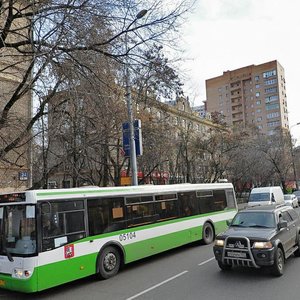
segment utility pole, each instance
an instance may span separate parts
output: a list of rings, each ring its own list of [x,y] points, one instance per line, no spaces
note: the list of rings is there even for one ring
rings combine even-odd
[[[126,31],[125,38],[126,55],[125,70],[125,76],[126,92],[125,96],[127,105],[128,117],[130,136],[130,161],[132,181],[132,185],[136,186],[138,185],[137,166],[136,146],[134,134],[134,122],[132,105],[131,88],[131,84],[129,68],[128,50],[128,46],[127,33]],[[133,23],[137,20],[141,18],[146,15],[147,11],[148,10],[141,10],[136,16],[136,17],[133,21],[127,28],[127,31]]]

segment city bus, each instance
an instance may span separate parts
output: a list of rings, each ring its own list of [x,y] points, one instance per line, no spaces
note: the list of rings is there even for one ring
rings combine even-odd
[[[97,278],[106,279],[115,275],[123,265],[185,244],[201,240],[206,244],[212,243],[216,234],[226,229],[226,221],[233,218],[237,210],[236,197],[231,183],[216,183],[214,184],[193,184],[151,185],[120,187],[89,187],[65,189],[31,190],[0,195],[0,288],[29,293],[39,291],[95,274]]]

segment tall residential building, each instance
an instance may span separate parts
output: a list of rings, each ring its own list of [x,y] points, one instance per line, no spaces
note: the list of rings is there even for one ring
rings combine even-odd
[[[246,127],[249,125],[254,125],[258,127],[263,134],[271,134],[277,127],[289,129],[287,105],[286,89],[284,69],[277,60],[257,65],[251,65],[230,71],[230,70],[223,72],[223,75],[206,80],[207,111],[212,113],[216,112],[222,114],[225,118],[226,123],[235,127]]]

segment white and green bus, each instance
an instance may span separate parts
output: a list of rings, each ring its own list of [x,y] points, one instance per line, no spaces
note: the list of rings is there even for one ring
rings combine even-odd
[[[203,240],[207,245],[214,240],[215,235],[226,228],[226,220],[232,219],[238,209],[232,184],[226,183],[215,184],[195,184],[153,185],[103,188],[94,187],[48,190],[36,190],[0,195],[0,287],[7,289],[29,293],[39,291],[94,274],[98,277],[105,279],[115,275],[123,265],[191,242]]]

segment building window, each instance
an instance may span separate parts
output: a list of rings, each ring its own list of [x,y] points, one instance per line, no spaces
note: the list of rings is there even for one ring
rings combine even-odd
[[[271,96],[265,98],[265,103],[270,103],[271,102],[278,101],[278,95],[275,95]]]
[[[48,184],[48,189],[54,189],[58,188],[57,183],[56,181],[49,181]]]
[[[272,85],[277,83],[277,80],[275,79],[270,79],[265,81],[265,85]]]
[[[277,93],[277,86],[275,87],[267,88],[265,89],[265,93]]]
[[[258,117],[257,120],[257,122],[261,122],[262,121],[262,117]]]
[[[71,181],[69,180],[63,180],[62,183],[62,188],[70,188],[71,186]]]
[[[259,76],[255,76],[255,81],[259,81]]]
[[[256,97],[258,98],[260,96],[260,92],[256,92]]]
[[[274,76],[276,76],[276,70],[273,70],[269,71],[263,73],[263,78],[268,78]]]
[[[279,117],[279,112],[273,112],[275,113],[271,113],[267,114],[267,119],[269,119]]]
[[[260,84],[256,84],[255,88],[256,86],[256,89],[258,89],[260,88]]]
[[[279,125],[280,124],[279,121],[275,121],[271,122],[268,122],[267,125],[269,127],[274,127]]]
[[[262,104],[261,103],[261,100],[257,100],[256,103],[258,105]]]

